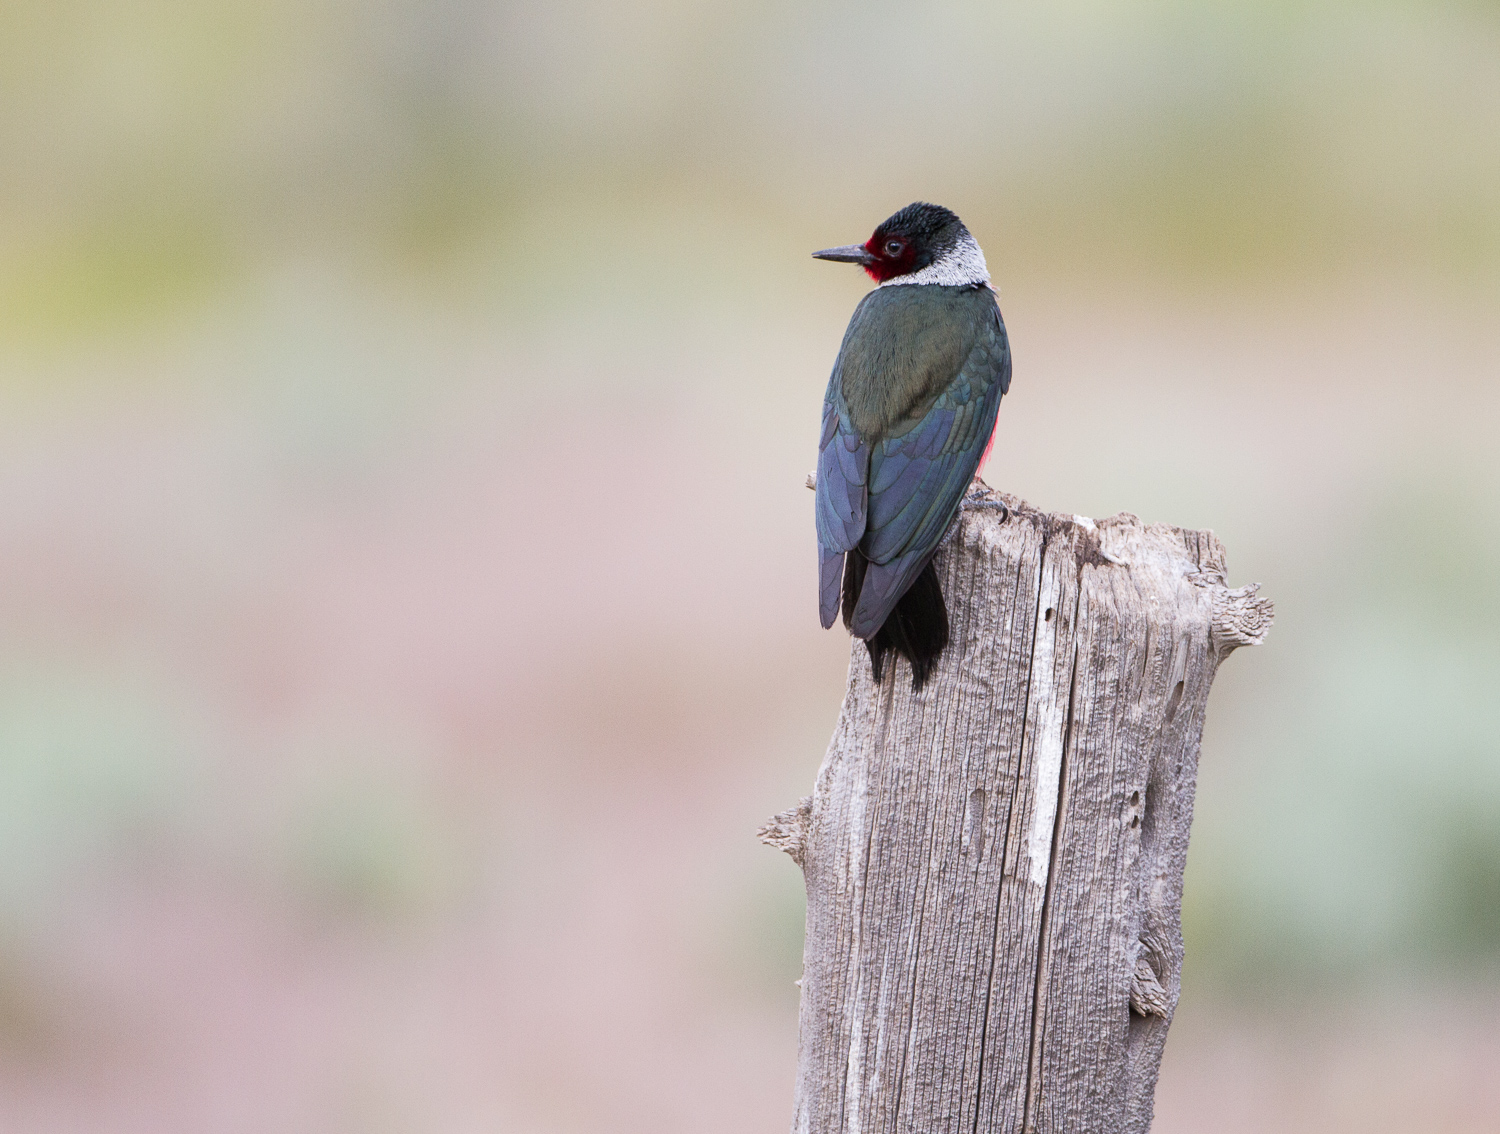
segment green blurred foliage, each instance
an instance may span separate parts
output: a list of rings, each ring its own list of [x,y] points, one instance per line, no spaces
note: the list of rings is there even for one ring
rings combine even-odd
[[[315,912],[332,918],[391,925],[429,921],[450,908],[464,891],[464,867],[470,857],[430,794],[377,771],[366,761],[355,759],[351,770],[311,791],[296,802],[286,824],[287,880]]]
[[[1496,883],[1500,870],[1500,773],[1500,664],[1492,646],[1500,627],[1500,604],[1493,587],[1500,548],[1500,513],[1493,496],[1451,487],[1484,484],[1490,470],[1471,469],[1380,487],[1333,521],[1351,529],[1333,545],[1337,555],[1310,565],[1315,582],[1292,608],[1281,607],[1275,647],[1291,652],[1267,690],[1263,717],[1226,742],[1235,768],[1205,768],[1184,917],[1194,975],[1259,991],[1339,984],[1398,968],[1424,965],[1493,976],[1500,968]],[[1224,754],[1209,743],[1205,762]],[[1259,748],[1250,758],[1242,749],[1251,739]]]
[[[956,0],[928,7],[919,22],[898,5],[516,4],[438,3],[17,2],[0,17],[0,325],[10,340],[93,332],[216,292],[282,258],[329,254],[381,275],[493,263],[502,275],[522,266],[512,236],[545,223],[590,226],[590,213],[646,242],[683,211],[753,232],[768,226],[825,227],[920,193],[954,200],[1026,272],[1145,274],[1161,282],[1284,280],[1287,275],[1414,272],[1494,285],[1500,250],[1499,16],[1491,5],[1456,3],[1077,2],[1024,11]],[[574,207],[564,220],[548,211],[560,194]]]
[[[75,666],[30,667],[12,664],[0,677],[0,932],[13,934],[38,919],[46,920],[68,905],[81,879],[151,851],[183,811],[193,777],[188,764],[189,738],[183,732],[193,715],[154,682],[115,671],[88,673]]]

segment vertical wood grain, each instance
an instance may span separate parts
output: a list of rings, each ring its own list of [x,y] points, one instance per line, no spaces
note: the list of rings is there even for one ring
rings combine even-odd
[[[1178,993],[1181,959],[1180,902],[1203,712],[1216,666],[1233,648],[1262,641],[1273,612],[1252,588],[1227,589],[1222,548],[1211,534],[1142,523],[1126,513],[1103,521],[1043,512],[976,482],[935,562],[951,614],[951,642],[926,689],[914,695],[906,663],[892,665],[876,686],[862,643],[854,642],[844,706],[810,798],[766,823],[761,838],[791,854],[804,869],[808,902],[793,1131],[811,1134],[1146,1131],[1166,1033]]]

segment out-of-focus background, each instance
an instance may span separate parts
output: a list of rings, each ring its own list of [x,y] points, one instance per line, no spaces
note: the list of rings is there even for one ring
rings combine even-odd
[[[987,480],[1053,510],[1211,526],[1229,547],[1232,583],[1260,581],[1279,609],[1269,645],[1228,662],[1211,699],[1186,900],[1187,976],[1158,1094],[1158,1132],[1494,1131],[1500,1121],[1500,65],[1500,7],[1486,0],[1069,0],[1051,5],[417,0],[11,0],[0,9],[0,1129],[42,1134],[764,1132],[790,1120],[803,898],[795,865],[753,841],[755,825],[808,791],[840,705],[848,639],[817,629],[808,471],[825,377],[864,279],[807,252],[857,239],[914,198],[954,207],[982,242],[999,289],[1017,360]]]

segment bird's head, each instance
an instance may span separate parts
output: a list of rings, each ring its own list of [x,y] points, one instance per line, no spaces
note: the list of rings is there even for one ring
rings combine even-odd
[[[814,258],[859,264],[878,284],[935,284],[966,287],[990,282],[982,251],[956,214],[943,207],[918,201],[903,208],[881,223],[866,242],[813,252]]]

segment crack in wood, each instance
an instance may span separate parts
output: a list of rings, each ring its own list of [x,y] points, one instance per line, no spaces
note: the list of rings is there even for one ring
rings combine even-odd
[[[1041,1085],[1041,1050],[1044,1039],[1045,1004],[1050,953],[1050,923],[1056,874],[1051,868],[1057,859],[1067,814],[1068,752],[1072,736],[1078,665],[1076,638],[1069,676],[1069,694],[1057,787],[1058,799],[1054,814],[1045,893],[1040,919],[1037,970],[1031,1005],[1031,1037],[1028,1052],[1027,1073],[1022,1124],[1023,1134],[1034,1134],[1034,1116]]]

